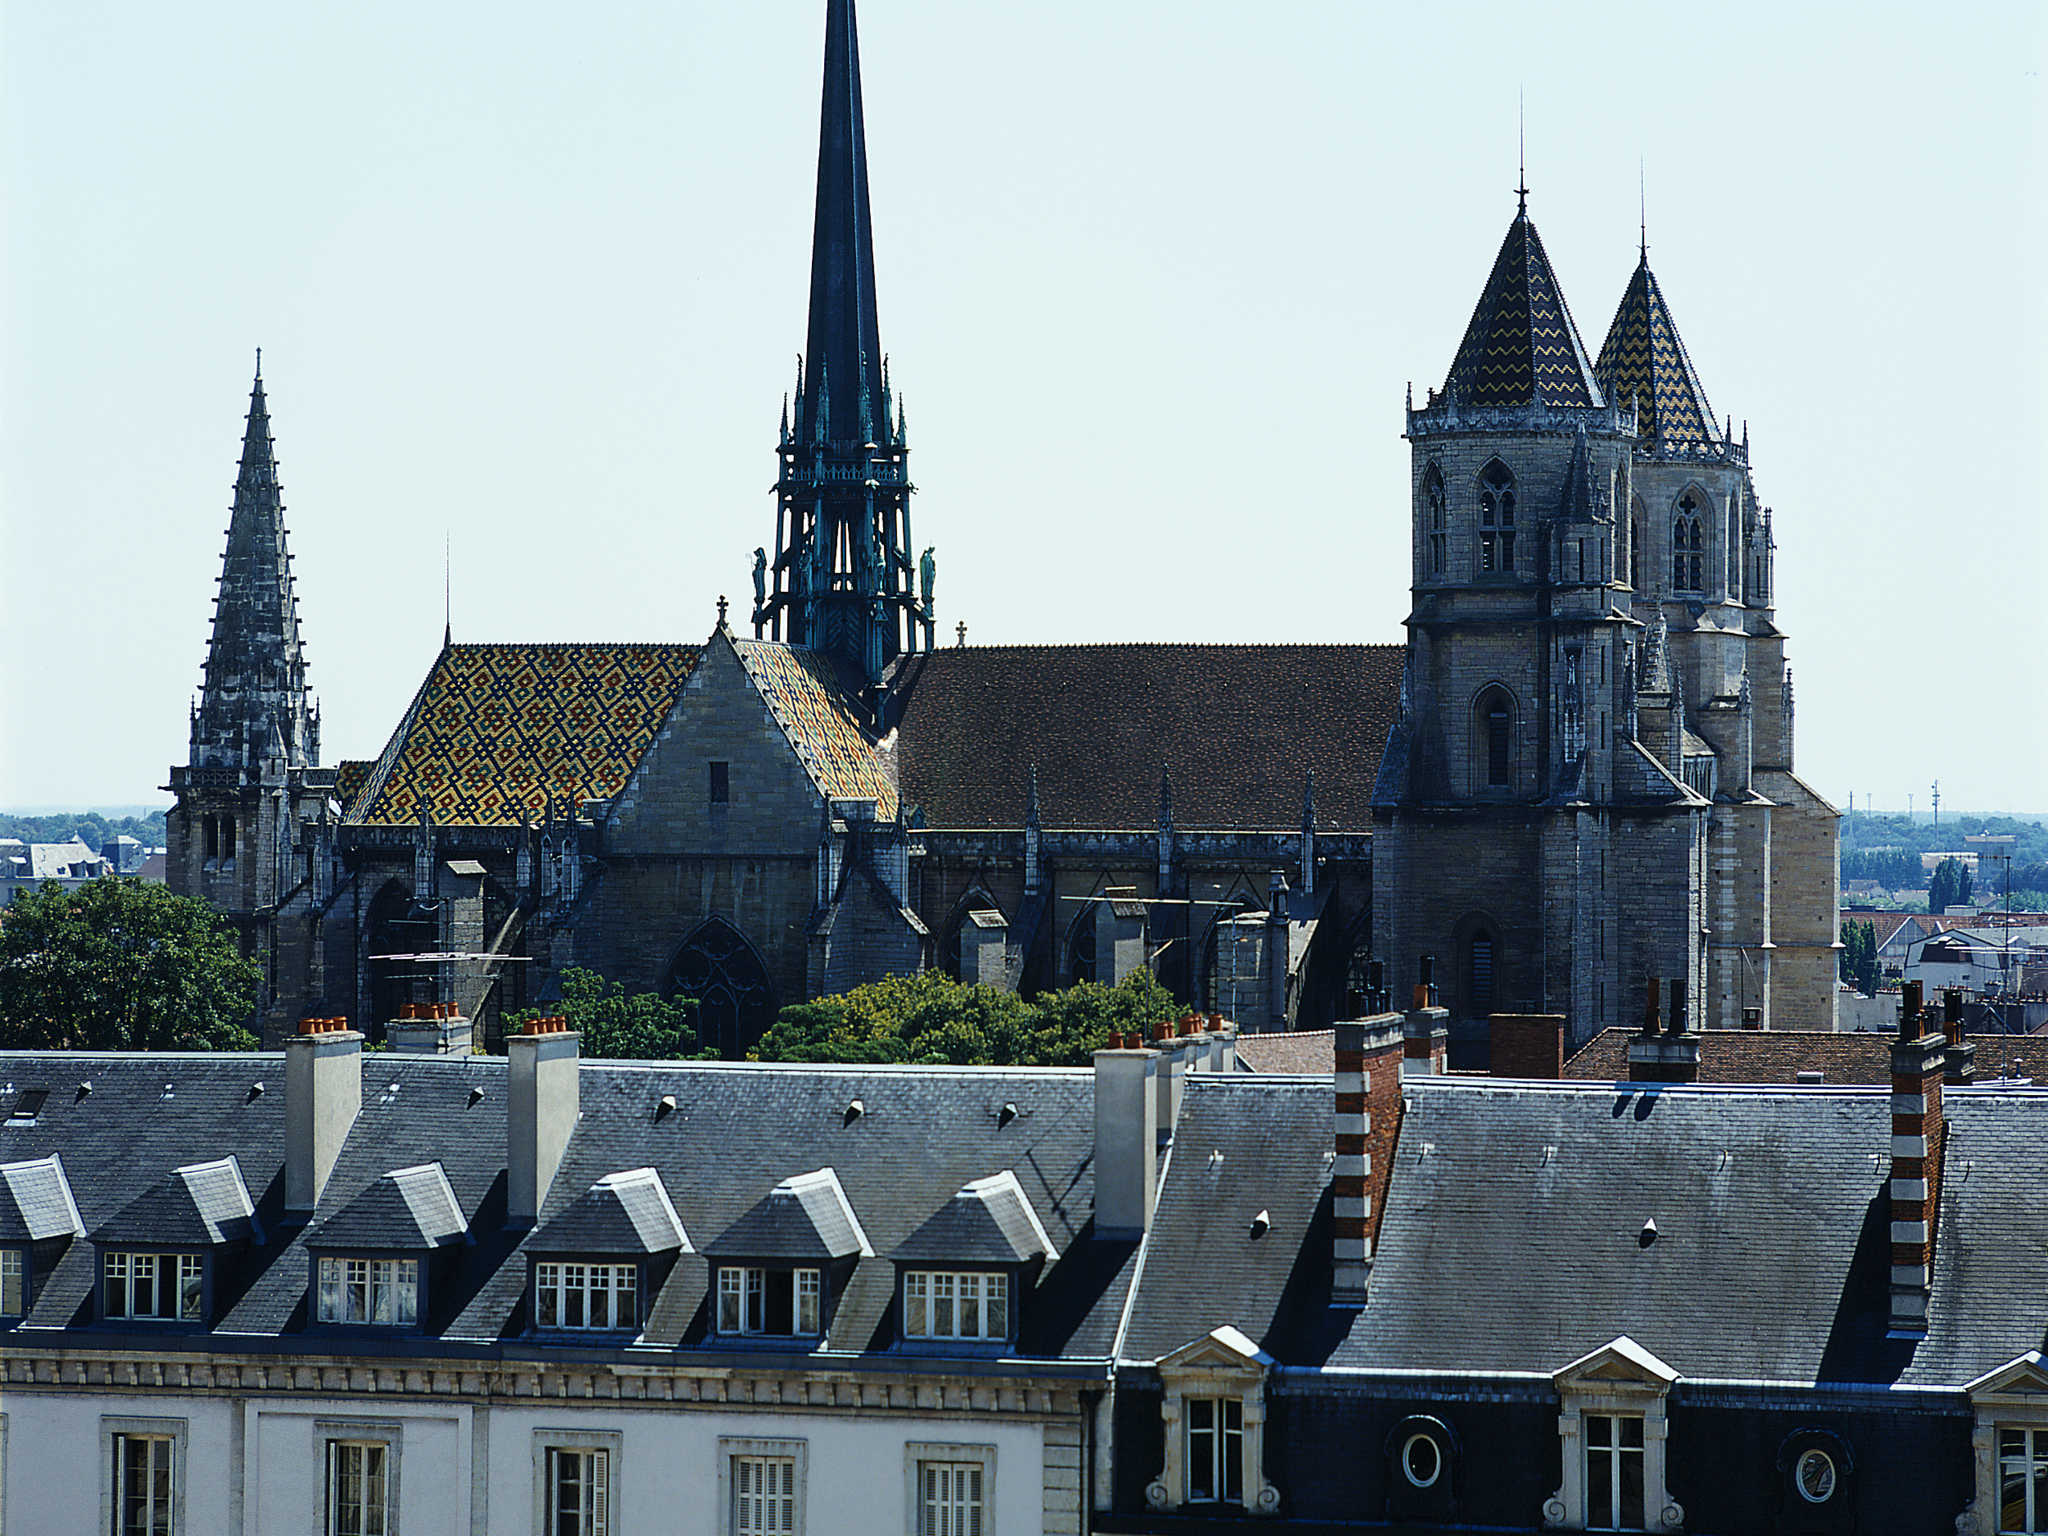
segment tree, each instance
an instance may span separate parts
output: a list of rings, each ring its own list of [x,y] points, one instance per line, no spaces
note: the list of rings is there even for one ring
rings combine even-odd
[[[622,985],[588,969],[568,967],[561,972],[562,1000],[558,1007],[528,1010],[516,1016],[507,1027],[507,1033],[517,1033],[528,1020],[538,1016],[560,1014],[581,1037],[580,1052],[585,1057],[634,1060],[676,1060],[716,1054],[700,1050],[697,1034],[690,1021],[696,1006],[693,1000],[669,1000],[653,992],[628,993]]]
[[[1959,859],[1949,857],[1941,859],[1933,873],[1929,888],[1928,913],[1938,915],[1952,905],[1965,905],[1970,901],[1971,879],[1967,868]]]
[[[1087,982],[1028,1001],[999,988],[959,983],[940,972],[926,972],[867,983],[840,995],[785,1008],[750,1055],[758,1061],[1028,1065],[1084,1065],[1112,1031],[1140,1030],[1179,1011],[1170,993],[1147,973],[1138,973],[1116,987]]]
[[[258,1043],[246,1026],[256,1003],[261,973],[255,962],[242,957],[234,930],[211,905],[132,878],[104,878],[67,890],[53,884],[17,896],[0,917],[0,1046],[20,1049],[158,1050],[248,1050]]]
[[[1842,978],[1866,996],[1875,996],[1877,988],[1878,948],[1873,923],[1852,920],[1844,924],[1841,935],[1843,947],[1840,965]]]

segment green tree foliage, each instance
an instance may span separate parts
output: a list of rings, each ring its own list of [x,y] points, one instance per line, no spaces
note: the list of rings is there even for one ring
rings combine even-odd
[[[1841,858],[1841,876],[1844,881],[1873,880],[1889,892],[1920,886],[1922,878],[1921,864],[1917,854],[1894,848],[1880,848],[1863,851],[1843,851]]]
[[[54,884],[18,895],[0,917],[0,1046],[19,1049],[163,1050],[246,1050],[258,1043],[245,1025],[255,1006],[261,972],[255,962],[241,957],[235,932],[211,905],[132,878],[106,878],[66,890]]]
[[[653,992],[631,993],[594,971],[571,967],[561,973],[563,996],[559,1007],[529,1010],[516,1016],[507,1026],[507,1033],[518,1033],[530,1018],[559,1013],[582,1038],[578,1049],[584,1057],[635,1060],[676,1060],[716,1054],[700,1050],[698,1037],[691,1021],[696,1004],[686,999],[668,1000]]]
[[[0,815],[0,837],[12,837],[34,843],[63,843],[75,836],[97,853],[116,836],[127,835],[150,847],[166,846],[167,840],[166,811],[156,811],[145,817],[108,817],[96,812],[89,811],[37,816]]]
[[[1171,994],[1147,973],[1141,972],[1115,987],[1086,982],[1027,1001],[999,988],[962,984],[936,971],[867,983],[841,995],[785,1008],[750,1056],[763,1061],[1015,1065],[1085,1065],[1111,1032],[1141,1030],[1180,1011]]]
[[[1969,904],[1972,885],[1969,869],[1960,859],[1944,857],[1936,866],[1930,882],[1928,911],[1932,914],[1941,914],[1950,905],[1965,905]]]
[[[1878,963],[1878,946],[1873,923],[1852,920],[1844,924],[1841,935],[1843,947],[1840,963],[1841,978],[1866,996],[1875,996],[1877,989]]]

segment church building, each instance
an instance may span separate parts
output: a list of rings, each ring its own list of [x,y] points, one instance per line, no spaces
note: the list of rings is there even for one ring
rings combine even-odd
[[[698,1002],[700,1034],[729,1056],[743,1054],[784,1006],[926,966],[1027,993],[1148,968],[1183,1001],[1259,1029],[1318,1027],[1357,1013],[1375,955],[1405,984],[1433,956],[1463,1018],[1512,1007],[1568,1009],[1582,1034],[1624,1015],[1644,975],[1678,978],[1807,1022],[1831,995],[1833,815],[1790,777],[1790,699],[1768,606],[1769,524],[1748,489],[1746,450],[1716,437],[1646,265],[1598,368],[1585,359],[1527,218],[1519,216],[1444,394],[1409,416],[1416,453],[1416,602],[1408,645],[967,645],[964,624],[939,645],[936,549],[913,536],[907,417],[880,336],[854,0],[828,0],[807,345],[776,438],[775,534],[753,553],[751,605],[696,641],[660,644],[445,643],[380,752],[323,769],[303,658],[266,397],[259,369],[189,764],[172,770],[171,882],[224,908],[266,968],[260,1024],[272,1040],[303,1015],[495,1043],[504,1015],[557,997],[566,967]],[[1796,879],[1772,853],[1803,837],[1812,851]]]

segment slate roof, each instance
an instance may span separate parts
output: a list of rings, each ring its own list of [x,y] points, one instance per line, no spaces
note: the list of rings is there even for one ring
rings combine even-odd
[[[173,1169],[109,1219],[90,1231],[93,1242],[103,1245],[163,1244],[213,1246],[229,1242],[262,1238],[261,1227],[254,1221],[254,1206],[234,1155]]]
[[[415,823],[423,803],[437,825],[500,825],[541,818],[551,797],[562,806],[615,794],[645,751],[701,653],[697,646],[605,644],[479,644],[445,646],[346,814],[351,822],[386,825]]]
[[[1638,413],[1638,433],[1646,441],[1656,437],[1661,447],[1686,449],[1707,448],[1717,443],[1716,418],[1674,324],[1664,297],[1645,255],[1629,282],[1596,361],[1595,372],[1607,399],[1624,408],[1633,404]]]
[[[856,1258],[820,1349],[838,1358],[890,1346],[894,1269],[886,1257],[969,1182],[1011,1168],[1060,1255],[1019,1310],[1022,1355],[1102,1360],[1110,1351],[1137,1245],[1093,1239],[1093,1082],[1087,1070],[585,1062],[580,1065],[581,1113],[535,1230],[544,1231],[609,1173],[652,1166],[661,1177],[687,1233],[717,1237],[791,1174],[830,1165],[877,1256]],[[235,1335],[287,1334],[303,1326],[309,1277],[305,1240],[394,1167],[439,1159],[473,1241],[450,1248],[451,1272],[434,1286],[424,1330],[455,1349],[519,1347],[526,1333],[526,1252],[535,1234],[505,1229],[506,1065],[503,1058],[364,1056],[362,1106],[309,1228],[287,1225],[283,1214],[284,1066],[277,1054],[0,1053],[0,1080],[94,1083],[88,1096],[57,1090],[33,1126],[0,1127],[0,1163],[34,1160],[60,1151],[87,1228],[104,1222],[176,1167],[201,1154],[236,1156],[269,1241],[242,1252],[211,1335],[165,1347],[221,1348]],[[706,1348],[709,1263],[685,1254],[653,1297],[642,1349]],[[60,1327],[87,1320],[94,1273],[91,1245],[74,1242],[39,1293],[25,1326]],[[866,1111],[849,1123],[843,1110],[857,1096]],[[656,1119],[656,1105],[667,1094],[678,1107]],[[387,1347],[417,1353],[411,1336]]]
[[[537,1252],[619,1254],[652,1254],[691,1250],[691,1244],[658,1173],[650,1167],[606,1175],[540,1228],[529,1241],[528,1248]]]
[[[1013,1265],[1058,1255],[1012,1170],[969,1183],[889,1255],[896,1262]]]
[[[1887,1032],[1838,1032],[1707,1030],[1701,1032],[1700,1082],[1716,1084],[1797,1084],[1800,1071],[1821,1071],[1827,1086],[1889,1086],[1891,1034]],[[1976,1064],[1978,1078],[2019,1077],[2048,1084],[2048,1037],[1972,1033],[1965,1038],[1977,1045]],[[1597,1034],[1566,1062],[1562,1074],[1568,1079],[1614,1083],[1628,1079],[1627,1045],[1637,1031],[1615,1026]]]
[[[873,1256],[873,1250],[834,1172],[828,1167],[783,1180],[704,1249],[713,1258],[782,1259],[830,1261]]]
[[[466,1231],[465,1217],[439,1161],[397,1170],[383,1175],[338,1211],[315,1224],[305,1236],[309,1247],[329,1249],[384,1250],[433,1250],[461,1241]]]
[[[1446,388],[1460,406],[1512,406],[1539,403],[1554,407],[1596,408],[1606,401],[1533,222],[1523,207],[1510,226],[1447,376]]]
[[[829,659],[819,652],[775,642],[734,639],[733,646],[743,666],[817,788],[827,799],[874,799],[882,820],[894,818],[898,791],[870,737],[865,733]]]
[[[1037,770],[1043,827],[1142,830],[1158,826],[1162,763],[1170,776],[1175,824],[1179,829],[1300,830],[1307,777],[1313,771],[1318,829],[1368,831],[1377,767],[1397,710],[1404,651],[1397,645],[1133,645],[956,647],[908,657],[891,679],[898,704],[898,776],[905,802],[921,808],[930,827],[962,829],[1019,828],[1025,821],[1032,768]]]
[[[83,1236],[84,1227],[64,1174],[61,1157],[54,1154],[46,1158],[0,1166],[0,1242],[39,1242],[62,1236]]]

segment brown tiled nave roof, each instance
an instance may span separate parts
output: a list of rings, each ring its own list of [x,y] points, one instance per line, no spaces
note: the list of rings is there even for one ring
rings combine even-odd
[[[1820,1071],[1827,1086],[1883,1086],[1890,1082],[1889,1064],[1892,1035],[1887,1032],[1829,1032],[1710,1030],[1701,1032],[1700,1082],[1720,1084],[1796,1084],[1800,1071]],[[2048,1037],[2000,1034],[1972,1034],[1965,1037],[1976,1044],[1976,1072],[1979,1080],[2013,1075],[2048,1083]],[[1627,1047],[1636,1032],[1628,1027],[1610,1027],[1592,1038],[1564,1066],[1566,1079],[1615,1082],[1628,1079]]]

